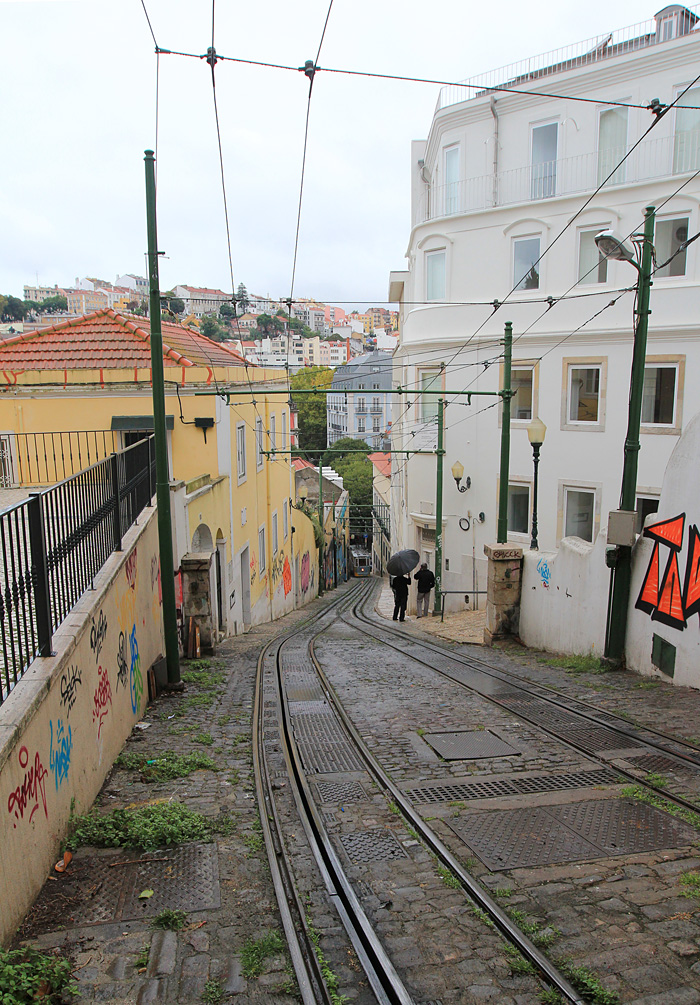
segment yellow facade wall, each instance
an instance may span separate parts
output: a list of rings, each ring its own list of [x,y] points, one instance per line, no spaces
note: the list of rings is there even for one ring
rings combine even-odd
[[[318,564],[318,549],[315,543],[314,530],[313,525],[300,509],[293,508],[292,523],[294,528],[293,543],[293,551],[295,594],[296,606],[301,607],[317,596],[319,579]]]

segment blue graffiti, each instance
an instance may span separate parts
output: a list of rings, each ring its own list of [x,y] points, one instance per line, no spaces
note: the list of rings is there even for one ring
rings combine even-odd
[[[541,578],[542,584],[544,588],[549,588],[552,571],[548,564],[547,560],[541,557],[537,564],[537,571]]]
[[[136,635],[136,628],[134,623],[130,636],[131,663],[130,666],[130,690],[132,710],[135,714],[138,710],[143,692],[143,680],[141,671],[139,650]]]
[[[50,723],[51,738],[50,743],[50,768],[54,775],[55,787],[57,791],[59,786],[67,776],[70,765],[72,746],[72,731],[69,725],[67,735],[64,730],[63,721],[58,718],[56,732],[56,746],[54,750],[54,729],[52,719]]]

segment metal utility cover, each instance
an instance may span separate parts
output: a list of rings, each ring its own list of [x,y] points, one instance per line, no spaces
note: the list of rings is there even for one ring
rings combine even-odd
[[[306,773],[330,773],[363,770],[363,764],[333,713],[328,708],[325,713],[296,714],[292,718],[294,736]]]
[[[468,783],[439,783],[412,789],[407,792],[416,803],[434,803],[539,793],[612,784],[618,782],[618,775],[607,767],[593,770],[552,775],[490,778]]]
[[[360,784],[356,782],[324,782],[315,783],[320,800],[324,803],[340,804],[354,802],[361,802],[366,800],[367,796],[364,790]]]
[[[424,734],[423,738],[444,760],[474,759],[505,756],[521,753],[508,743],[488,730],[468,731]]]
[[[375,861],[381,861],[399,859],[407,857],[406,852],[393,834],[389,831],[381,829],[373,829],[373,830],[353,832],[342,834],[339,838],[344,850],[351,862],[355,864],[362,864]]]
[[[525,867],[531,868],[552,864],[618,856],[687,845],[697,841],[698,833],[694,828],[656,808],[627,799],[610,799],[473,814],[455,821],[448,821],[449,825],[492,871]]]

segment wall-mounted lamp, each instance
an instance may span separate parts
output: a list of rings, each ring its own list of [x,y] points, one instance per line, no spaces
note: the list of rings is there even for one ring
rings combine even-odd
[[[302,510],[304,510],[308,496],[308,488],[306,484],[302,483],[299,488],[297,494],[297,498],[298,500],[295,508]]]
[[[537,524],[538,516],[537,508],[538,500],[538,472],[540,449],[544,441],[546,432],[546,426],[539,417],[534,417],[528,425],[527,430],[529,440],[533,450],[533,462],[534,468],[533,491],[532,529],[531,542],[531,550],[538,550],[538,528]]]
[[[460,493],[466,492],[471,486],[471,479],[468,475],[463,486],[459,486],[464,474],[464,467],[458,460],[451,466],[451,471],[456,483],[457,488]]]

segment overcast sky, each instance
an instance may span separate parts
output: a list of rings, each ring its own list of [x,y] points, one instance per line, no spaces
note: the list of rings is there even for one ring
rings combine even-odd
[[[0,0],[0,292],[21,296],[23,284],[72,285],[77,276],[95,275],[111,281],[125,271],[145,275],[146,226],[143,150],[155,146],[155,48],[140,0]],[[404,268],[409,231],[409,141],[427,136],[439,87],[318,73],[313,90],[295,294],[360,307],[385,301],[389,270]],[[334,0],[319,62],[320,66],[456,80],[651,17],[657,9],[622,0],[581,4],[505,2],[479,4],[462,0]],[[234,281],[256,293],[284,297],[290,290],[308,84],[303,74],[223,62],[215,68],[231,233]],[[181,284],[231,289],[209,66],[202,60],[161,54],[158,159],[158,221],[162,290]],[[316,55],[329,0],[215,0],[215,47],[221,55],[299,66]],[[212,42],[211,0],[144,0],[159,47],[201,55]]]

